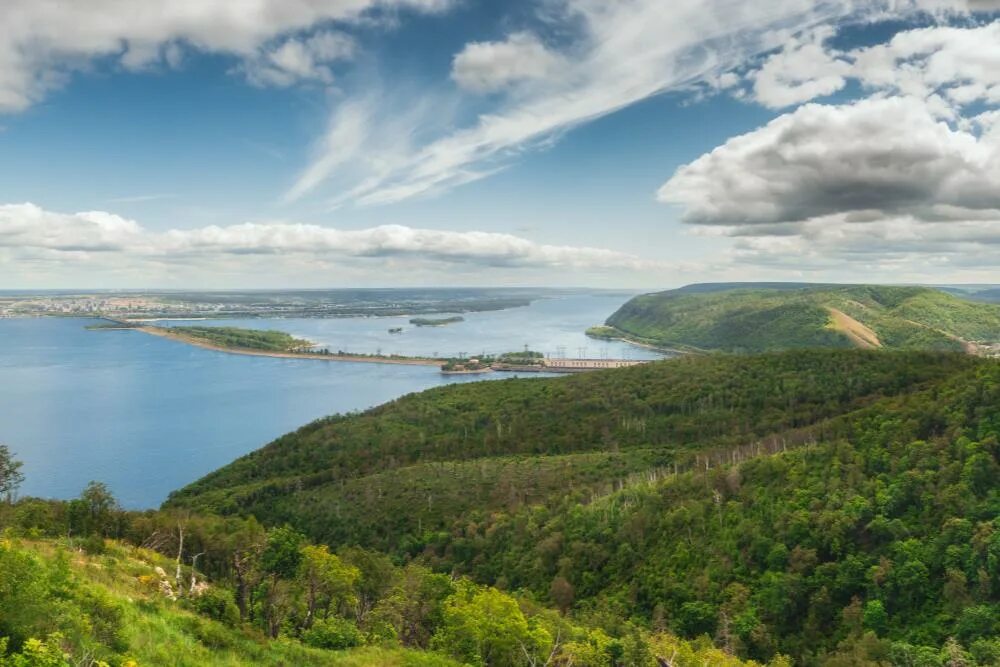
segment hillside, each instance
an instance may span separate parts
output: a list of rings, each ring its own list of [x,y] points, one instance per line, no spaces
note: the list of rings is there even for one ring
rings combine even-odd
[[[0,508],[0,524],[6,530],[0,544],[0,665],[7,667],[134,667],[170,665],[181,667],[261,665],[351,667],[515,667],[545,664],[585,667],[608,667],[614,659],[636,667],[659,667],[663,655],[682,664],[710,664],[725,667],[762,667],[728,655],[704,639],[693,642],[619,622],[611,635],[596,624],[580,624],[534,602],[416,566],[398,568],[382,555],[353,548],[334,554],[285,527],[266,531],[253,522],[235,522],[183,514],[123,512],[106,503],[94,515],[76,513],[82,501],[92,506],[96,497],[92,487],[76,502],[26,500]],[[771,667],[788,667],[788,661],[779,657]],[[167,550],[184,555],[176,561],[165,554]],[[123,539],[106,539],[102,533],[115,533]],[[218,577],[209,583],[206,571]]]
[[[993,638],[1000,618],[1000,575],[995,575],[996,508],[1000,506],[1000,364],[964,355],[913,352],[830,350],[747,356],[693,356],[646,366],[553,380],[516,380],[442,388],[407,397],[366,413],[320,421],[284,437],[172,496],[169,505],[238,514],[252,513],[268,524],[287,522],[332,545],[359,543],[506,590],[522,590],[585,619],[630,619],[692,638],[707,634],[717,645],[741,657],[768,660],[784,652],[803,665],[892,664],[944,665],[948,655],[961,655],[966,664],[996,664],[1000,646]]]
[[[440,654],[405,649],[373,647],[334,651],[311,647],[299,641],[269,641],[261,632],[240,623],[234,606],[230,615],[225,591],[202,583],[198,597],[176,599],[164,590],[171,588],[174,562],[159,553],[117,541],[93,539],[86,543],[89,552],[79,548],[85,543],[35,537],[26,541],[6,538],[0,542],[0,664],[15,667],[55,667],[65,665],[119,665],[132,667],[167,665],[196,667],[206,665],[320,665],[332,667],[359,667],[378,664],[388,667],[459,667],[460,663]],[[190,571],[185,567],[185,584]]]
[[[426,541],[467,513],[509,510],[570,493],[582,500],[608,490],[633,475],[691,465],[694,456],[708,448],[724,448],[775,435],[799,440],[829,419],[967,366],[972,361],[961,356],[926,354],[841,353],[812,352],[756,357],[684,358],[607,372],[552,379],[510,380],[444,387],[404,397],[360,415],[336,416],[310,424],[172,494],[166,506],[226,513],[251,514],[269,524],[292,523],[316,539],[331,543],[357,543],[401,554],[418,555]]]
[[[751,352],[804,348],[872,348],[974,351],[977,343],[1000,342],[1000,306],[975,302],[932,288],[864,285],[756,286],[726,284],[689,287],[635,297],[608,318],[606,327],[591,332],[598,336],[627,338],[654,345],[688,350]]]

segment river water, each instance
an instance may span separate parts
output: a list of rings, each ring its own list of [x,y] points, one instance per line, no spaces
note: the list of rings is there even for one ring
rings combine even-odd
[[[443,376],[432,367],[318,361],[242,356],[210,351],[134,331],[88,331],[84,327],[94,321],[74,318],[0,319],[0,443],[8,445],[25,464],[22,494],[62,498],[75,497],[91,479],[106,482],[126,508],[155,507],[173,490],[316,418],[334,413],[361,410],[409,393],[448,383],[501,379],[510,375],[496,373],[483,376]],[[280,329],[328,347],[352,352],[439,355],[490,353],[530,348],[553,355],[600,357],[653,358],[657,354],[627,344],[592,341],[581,333],[588,326],[600,323],[627,298],[592,295],[539,300],[527,307],[487,313],[464,314],[465,321],[444,327],[412,327],[405,318],[356,318],[214,321],[205,323]],[[403,334],[388,334],[389,327],[404,327]]]

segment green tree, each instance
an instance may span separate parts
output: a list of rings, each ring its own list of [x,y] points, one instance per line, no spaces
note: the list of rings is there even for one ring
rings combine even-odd
[[[13,454],[6,445],[0,444],[0,498],[3,498],[8,504],[12,502],[18,489],[24,480],[24,475],[19,471],[23,465],[21,461],[15,459]]]
[[[357,568],[345,563],[336,555],[330,553],[327,546],[305,545],[301,550],[301,561],[299,567],[298,577],[304,589],[306,598],[306,612],[302,625],[305,629],[311,628],[318,614],[323,620],[329,616],[331,609],[337,609],[346,605],[353,606],[356,602],[354,587],[360,576],[360,572]]]
[[[495,589],[480,589],[464,583],[455,594],[444,603],[442,624],[432,639],[431,647],[474,665],[493,667],[516,667],[530,664],[548,654],[552,644],[552,638],[547,631],[529,622],[513,598]]]

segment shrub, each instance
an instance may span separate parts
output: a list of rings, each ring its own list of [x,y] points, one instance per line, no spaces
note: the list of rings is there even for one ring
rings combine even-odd
[[[338,617],[332,617],[318,622],[303,633],[302,640],[307,644],[314,647],[334,650],[343,649],[359,646],[364,643],[364,636],[354,623]]]
[[[236,626],[240,620],[239,610],[235,603],[232,595],[229,591],[216,587],[212,587],[205,590],[200,596],[190,599],[189,603],[193,609],[202,615],[223,623],[231,627]]]

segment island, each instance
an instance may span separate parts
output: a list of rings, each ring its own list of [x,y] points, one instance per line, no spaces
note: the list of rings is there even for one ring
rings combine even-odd
[[[340,361],[410,365],[439,366],[445,360],[438,358],[396,355],[353,353],[341,350],[332,351],[328,348],[319,348],[313,343],[281,331],[248,329],[235,327],[189,326],[166,327],[144,325],[131,327],[120,327],[166,338],[210,350],[241,355]]]
[[[409,320],[410,324],[420,327],[443,326],[456,323],[463,322],[464,318],[460,316],[451,316],[453,317],[439,318],[413,318]]]

